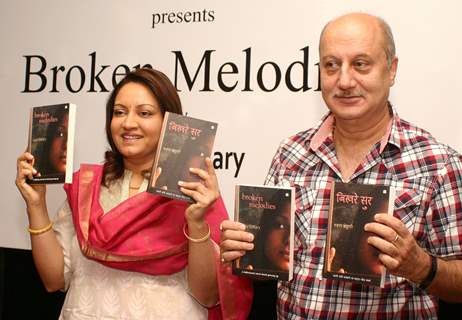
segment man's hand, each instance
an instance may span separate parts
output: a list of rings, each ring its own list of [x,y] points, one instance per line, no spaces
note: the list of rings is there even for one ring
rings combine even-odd
[[[245,231],[245,225],[241,223],[230,220],[225,220],[220,224],[221,236],[220,246],[221,256],[221,262],[230,262],[244,255],[246,251],[253,250],[254,246],[252,242],[254,238],[253,234]]]
[[[417,243],[402,221],[397,218],[385,213],[379,213],[374,216],[375,222],[366,224],[364,230],[376,234],[368,238],[368,243],[376,248],[380,251],[379,259],[386,268],[394,275],[403,277],[415,283],[419,283],[425,278],[429,271],[431,262],[428,255]]]

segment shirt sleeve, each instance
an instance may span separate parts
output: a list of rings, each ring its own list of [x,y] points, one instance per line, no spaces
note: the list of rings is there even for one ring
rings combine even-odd
[[[267,185],[271,186],[275,186],[279,184],[279,180],[280,172],[282,168],[281,157],[282,143],[281,143],[273,158],[267,175],[264,184]]]
[[[462,159],[460,155],[455,153],[450,155],[446,164],[442,169],[435,184],[434,194],[433,199],[430,205],[431,213],[429,217],[431,219],[430,226],[430,244],[437,255],[455,259],[462,257]]]
[[[54,220],[53,224],[53,228],[56,235],[58,241],[63,248],[64,262],[64,277],[65,285],[63,291],[67,291],[69,284],[72,272],[71,263],[71,250],[72,242],[75,236],[75,231],[72,219],[72,215],[70,207],[67,200],[63,204],[58,211],[57,215]]]

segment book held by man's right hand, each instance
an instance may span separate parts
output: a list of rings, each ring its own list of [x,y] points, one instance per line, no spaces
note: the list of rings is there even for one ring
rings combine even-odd
[[[247,253],[233,262],[233,274],[242,275],[265,279],[283,280],[287,281],[292,279],[293,271],[294,229],[294,190],[290,187],[267,186],[257,185],[237,185],[235,192],[235,220],[246,225],[246,231],[254,234],[254,250],[245,252]]]

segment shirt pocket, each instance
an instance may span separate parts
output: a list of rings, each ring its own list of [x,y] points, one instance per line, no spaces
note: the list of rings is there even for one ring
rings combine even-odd
[[[415,227],[419,216],[419,212],[421,205],[421,201],[423,196],[422,192],[416,189],[397,189],[395,192],[396,198],[395,196],[393,215],[404,223],[409,231],[413,233]]]

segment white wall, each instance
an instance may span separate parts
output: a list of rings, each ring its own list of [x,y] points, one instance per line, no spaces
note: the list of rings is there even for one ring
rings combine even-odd
[[[173,81],[175,77],[175,51],[181,51],[190,73],[194,74],[205,52],[214,50],[210,55],[210,92],[204,92],[204,68],[190,91],[182,73],[179,69],[177,85],[185,109],[190,115],[220,122],[215,151],[245,153],[242,167],[236,179],[234,163],[228,170],[218,170],[223,197],[231,214],[233,209],[233,188],[236,183],[262,183],[278,143],[285,137],[314,125],[326,111],[317,87],[318,37],[324,23],[337,15],[359,10],[379,15],[389,22],[394,32],[399,60],[398,74],[391,98],[401,116],[425,128],[457,150],[462,150],[462,128],[459,124],[462,63],[461,20],[462,4],[457,1],[294,1],[290,2],[237,0],[225,2],[207,1],[51,1],[0,1],[0,36],[1,44],[0,81],[2,96],[3,123],[0,128],[3,139],[1,194],[0,247],[30,248],[24,202],[14,185],[16,157],[24,150],[27,142],[28,111],[31,106],[73,101],[78,106],[75,167],[84,162],[101,162],[106,145],[104,134],[104,106],[107,96],[96,83],[91,93],[91,54],[95,51],[97,72],[105,65],[110,65],[99,78],[111,89],[111,75],[117,65],[124,64],[131,66],[148,63],[166,73]],[[42,55],[48,63],[44,72],[47,78],[46,88],[40,92],[25,92],[27,56]],[[285,72],[291,63],[300,61],[309,46],[308,83],[312,90],[293,92],[284,83]],[[258,69],[269,60],[282,70],[281,84],[273,92],[266,92],[258,87]],[[154,14],[205,11],[208,21],[158,24],[152,28]],[[48,190],[49,211],[52,216],[65,198],[61,186],[50,186]],[[236,88],[230,92],[223,91],[217,83],[218,71],[223,64],[232,62],[238,69],[238,74],[222,74],[223,81],[228,88],[237,82]],[[86,79],[82,91],[73,94],[66,88],[65,78],[71,66],[70,80],[72,88],[77,89],[80,81],[78,67],[84,70]],[[274,84],[275,74],[271,64],[263,66],[262,81],[268,88]],[[297,63],[292,70],[292,81],[297,86],[301,86],[303,73],[301,65]],[[56,83],[58,92],[52,92],[52,67],[64,66],[64,73],[59,72]],[[251,52],[250,87],[253,91],[246,90],[246,53]],[[38,75],[31,75],[29,89],[38,89],[42,81]],[[40,65],[38,58],[32,58],[31,71],[37,71]],[[229,72],[232,65],[228,64],[222,69]]]

